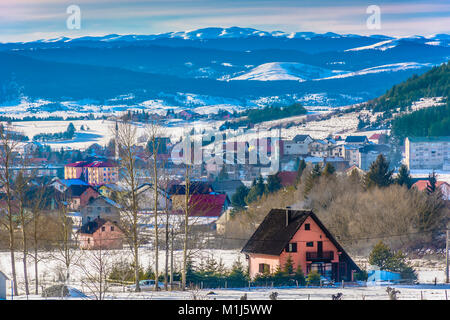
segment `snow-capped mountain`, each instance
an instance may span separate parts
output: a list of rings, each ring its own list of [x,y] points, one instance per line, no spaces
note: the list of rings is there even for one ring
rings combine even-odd
[[[301,32],[263,31],[250,28],[231,27],[227,28],[210,28],[153,35],[122,35],[88,36],[76,38],[62,37],[22,43],[0,43],[0,104],[25,98],[30,102],[42,100],[54,102],[52,108],[67,101],[81,101],[89,99],[103,105],[142,105],[146,101],[159,101],[166,106],[202,107],[212,104],[233,104],[243,108],[257,104],[287,103],[295,101],[333,106],[339,106],[367,100],[382,94],[389,88],[415,74],[420,74],[450,59],[450,36],[446,34],[397,38],[381,35],[368,36],[348,34]],[[180,99],[180,97],[201,97],[196,99]],[[320,97],[320,99],[311,99],[307,97]]]
[[[239,76],[229,79],[232,80],[252,80],[263,81],[286,80],[293,80],[302,82],[304,81],[330,77],[335,75],[344,73],[343,71],[335,70],[330,70],[310,65],[300,63],[284,62],[272,62],[263,64]]]

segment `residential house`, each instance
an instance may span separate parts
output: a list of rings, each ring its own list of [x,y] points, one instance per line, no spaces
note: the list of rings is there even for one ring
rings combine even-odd
[[[352,165],[352,166],[345,170],[346,175],[349,176],[350,176],[355,170],[357,174],[358,173],[361,177],[365,175],[365,171],[361,169],[356,165]]]
[[[376,133],[372,135],[367,139],[371,142],[377,144],[386,144],[387,142],[387,135],[383,133]]]
[[[281,185],[285,188],[291,186],[295,185],[297,181],[297,171],[281,171],[277,173],[277,175],[280,180]]]
[[[136,191],[138,204],[139,205],[139,209],[141,213],[154,213],[155,197],[155,193],[153,185],[150,183],[144,183],[138,187]],[[168,193],[165,192],[162,188],[158,188],[157,207],[158,211],[169,210],[169,212],[172,208],[172,202]]]
[[[101,249],[105,250],[118,249],[122,249],[123,247],[124,234],[117,224],[111,221],[99,218],[96,219],[85,224],[81,227],[79,234],[80,249],[97,250]]]
[[[195,226],[194,229],[205,231],[216,228],[215,224],[220,217],[227,211],[229,207],[231,202],[229,198],[226,194],[221,194],[213,193],[211,194],[195,194],[190,196],[189,201],[190,214],[189,221],[189,225]],[[206,228],[199,228],[199,226],[206,226]]]
[[[227,210],[231,202],[230,201],[229,197],[225,194],[211,193],[213,194],[195,194],[191,195],[189,199],[190,215],[196,217],[208,217],[216,219],[221,216],[223,212]]]
[[[359,166],[359,151],[360,145],[354,145],[344,144],[343,147],[344,158],[347,162],[348,160],[349,166],[350,166],[354,165]]]
[[[102,219],[109,220],[115,223],[120,223],[120,206],[116,203],[110,199],[103,196],[100,196],[96,198],[91,198],[85,206],[81,207],[82,225],[84,225],[89,222],[93,221],[98,218]]]
[[[265,218],[243,248],[241,252],[245,253],[248,260],[250,278],[254,278],[258,274],[268,272],[273,273],[279,268],[284,266],[289,256],[292,260],[294,270],[299,266],[307,276],[313,269],[325,277],[335,281],[353,281],[354,272],[360,272],[360,269],[313,212],[306,210],[272,209]]]
[[[436,187],[439,188],[442,193],[444,200],[450,201],[450,184],[445,181],[436,181]],[[415,188],[420,191],[426,191],[429,185],[429,183],[428,179],[424,179],[422,180],[418,180],[418,181],[414,183],[412,187]]]
[[[118,184],[105,184],[98,187],[98,191],[101,195],[111,199],[115,199],[115,198],[125,194],[126,193],[126,189],[122,186]]]
[[[243,182],[240,180],[227,180],[225,181],[217,181],[213,182],[212,186],[215,191],[219,193],[224,193],[228,195],[231,199],[232,196],[236,191],[239,187],[245,186]]]
[[[56,178],[55,180],[54,178],[50,185],[54,187],[57,190],[61,192],[65,192],[64,191],[71,186],[89,186],[85,181],[78,179],[62,179]]]
[[[188,188],[186,188],[186,183],[182,182],[170,185],[168,189],[168,193],[172,201],[172,205],[174,209],[182,207],[185,200],[185,195],[187,191],[189,195],[198,194],[209,194],[214,192],[213,186],[210,182],[204,181],[191,181]]]
[[[331,151],[333,147],[333,145],[332,141],[325,139],[323,140],[315,140],[309,144],[308,148],[308,152],[311,156],[316,157],[325,157],[329,156]]]
[[[285,155],[306,155],[308,154],[308,150],[309,144],[313,142],[314,140],[308,135],[297,135],[291,140],[282,140],[282,154]]]
[[[381,153],[385,158],[389,159],[390,148],[388,145],[376,144],[370,144],[359,148],[358,153],[358,165],[361,169],[366,171],[369,170],[370,166],[377,158]]]
[[[81,207],[85,206],[91,198],[95,198],[101,195],[95,190],[95,189],[88,185],[70,185],[64,192],[65,197],[69,204],[69,208],[73,210],[77,210]]]
[[[418,169],[441,170],[450,167],[450,136],[445,136],[443,137],[407,137],[405,140],[405,162],[410,170]]]
[[[369,143],[367,136],[347,136],[345,140],[346,145],[347,144],[358,145],[364,145]]]
[[[324,158],[324,165],[327,165],[325,164],[330,163],[336,170],[337,171],[344,171],[349,166],[349,162],[343,158],[342,157],[330,156],[332,157],[328,157]]]
[[[23,145],[23,153],[27,155],[30,155],[43,148],[43,145],[40,143],[36,141],[32,141]]]

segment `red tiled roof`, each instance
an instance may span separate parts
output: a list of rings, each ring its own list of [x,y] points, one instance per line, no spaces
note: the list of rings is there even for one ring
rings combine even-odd
[[[32,163],[37,163],[46,162],[48,161],[47,158],[31,158],[28,160]]]
[[[111,162],[105,161],[95,161],[93,162],[88,164],[83,167],[116,167],[116,165]]]
[[[115,167],[117,166],[113,163],[108,161],[95,161],[88,163],[90,162],[84,161],[77,161],[77,162],[64,165],[67,167]]]
[[[87,165],[89,163],[86,161],[77,161],[77,162],[64,165],[67,167],[83,167]]]
[[[378,139],[382,136],[380,135],[382,134],[376,133],[372,135],[372,137],[371,135],[369,139]]]
[[[277,174],[280,179],[280,182],[283,187],[291,186],[295,184],[297,177],[297,172],[295,171],[282,171]]]
[[[191,216],[208,217],[218,217],[222,214],[226,199],[226,194],[194,194],[190,196],[191,215]]]
[[[429,181],[427,180],[420,180],[413,184],[413,187],[417,188],[419,191],[423,191],[426,190],[427,186],[429,185]],[[442,185],[447,184],[448,186],[448,183],[444,181],[437,181],[436,184],[437,187],[441,187]]]

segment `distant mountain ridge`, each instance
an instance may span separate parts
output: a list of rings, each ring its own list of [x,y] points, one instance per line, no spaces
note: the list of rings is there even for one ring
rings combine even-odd
[[[53,113],[55,105],[64,105],[67,110],[83,110],[79,101],[90,101],[100,113],[106,105],[121,111],[132,106],[144,109],[170,106],[190,108],[224,105],[241,108],[298,102],[314,106],[340,106],[364,102],[379,96],[394,85],[403,81],[415,74],[419,75],[449,60],[450,56],[449,35],[418,36],[402,38],[394,38],[381,35],[366,36],[329,33],[319,34],[308,32],[287,33],[280,31],[267,32],[254,29],[234,27],[230,28],[209,28],[156,35],[112,35],[71,39],[65,37],[24,43],[0,43],[0,105],[0,112],[13,112],[16,106],[19,111],[39,112],[41,106],[16,105],[17,101],[50,101]]]
[[[397,39],[401,38],[408,39],[449,40],[449,35],[445,34],[435,34],[427,36],[421,36],[417,35],[406,37],[393,37],[379,34],[373,35],[343,34],[339,34],[331,32],[322,33],[308,32],[295,32],[273,31],[264,31],[252,28],[232,27],[225,28],[215,27],[209,27],[194,30],[184,31],[169,32],[157,34],[140,35],[136,34],[127,34],[123,35],[115,34],[110,34],[102,36],[86,36],[75,38],[62,37],[51,39],[42,39],[34,42],[60,42],[83,41],[103,41],[107,42],[122,41],[134,41],[151,40],[165,38],[179,38],[187,40],[202,39],[246,38],[253,37],[271,37],[293,39],[305,38],[309,39],[317,37],[340,38],[361,38],[366,37],[380,40]]]

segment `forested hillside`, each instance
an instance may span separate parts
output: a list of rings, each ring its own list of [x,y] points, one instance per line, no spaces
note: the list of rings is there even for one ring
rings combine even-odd
[[[429,71],[419,76],[415,75],[403,82],[397,85],[395,85],[382,96],[367,102],[366,106],[376,112],[389,111],[399,108],[403,111],[414,102],[425,97],[448,97],[450,92],[450,63],[448,62],[438,67],[434,67]]]
[[[403,140],[407,136],[450,136],[450,104],[448,99],[446,105],[428,108],[419,110],[396,118],[392,122],[392,135]]]

